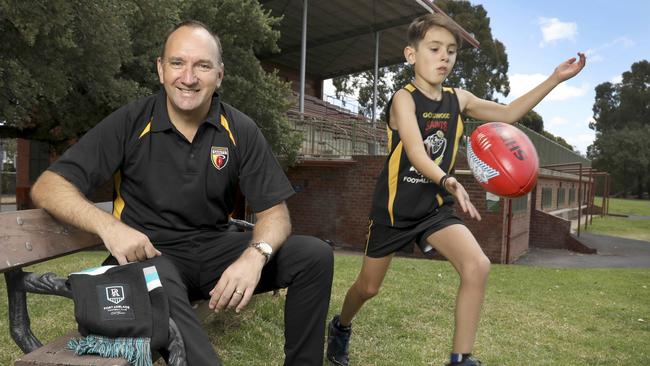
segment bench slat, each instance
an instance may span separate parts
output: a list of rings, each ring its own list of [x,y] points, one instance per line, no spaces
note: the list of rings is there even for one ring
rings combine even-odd
[[[80,337],[79,333],[75,331],[63,336],[62,336],[34,351],[19,358],[14,364],[16,366],[130,366],[130,363],[121,358],[103,358],[99,356],[88,355],[80,356],[76,356],[72,351],[68,350],[66,346],[68,341],[73,337]]]
[[[0,272],[5,272],[14,269],[48,260],[102,244],[101,240],[97,236],[60,223],[52,218],[49,214],[39,209],[0,213]]]

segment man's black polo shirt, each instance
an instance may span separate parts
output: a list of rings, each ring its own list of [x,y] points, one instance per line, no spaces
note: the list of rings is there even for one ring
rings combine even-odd
[[[154,244],[181,242],[203,233],[223,230],[234,207],[237,184],[253,210],[257,212],[267,209],[289,198],[294,192],[289,182],[256,124],[247,116],[233,107],[220,102],[218,94],[213,97],[209,114],[197,131],[192,144],[171,124],[167,110],[165,93],[162,89],[158,94],[138,100],[115,111],[91,130],[60,157],[49,169],[65,178],[87,195],[113,176],[115,188],[113,214],[128,225],[146,234]]]

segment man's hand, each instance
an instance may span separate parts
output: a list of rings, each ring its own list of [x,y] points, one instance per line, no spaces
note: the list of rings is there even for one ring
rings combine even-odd
[[[134,229],[119,221],[115,221],[110,223],[106,229],[101,232],[100,236],[109,252],[115,257],[119,264],[122,265],[131,262],[143,261],[150,258],[162,255],[152,244],[146,235]]]
[[[444,183],[445,189],[454,196],[456,200],[460,205],[464,213],[468,213],[471,217],[476,219],[480,221],[481,217],[478,211],[475,207],[471,202],[468,194],[464,188],[454,177],[450,176]]]
[[[239,313],[249,302],[260,279],[262,270],[266,262],[266,258],[254,248],[247,248],[239,258],[226,269],[212,291],[210,291],[211,298],[209,302],[209,308],[217,312],[226,308],[230,309],[236,307],[235,311]]]

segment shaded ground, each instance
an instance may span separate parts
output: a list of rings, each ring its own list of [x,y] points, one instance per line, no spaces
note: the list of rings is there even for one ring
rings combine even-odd
[[[650,242],[581,232],[579,240],[586,245],[597,250],[599,254],[582,254],[562,249],[548,249],[531,247],[529,252],[518,259],[514,264],[550,267],[573,268],[650,268]]]

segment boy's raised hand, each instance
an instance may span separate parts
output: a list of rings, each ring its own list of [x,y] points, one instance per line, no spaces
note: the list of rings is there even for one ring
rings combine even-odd
[[[470,198],[464,187],[459,183],[455,177],[449,177],[444,183],[445,189],[454,196],[457,202],[461,207],[464,213],[468,213],[471,217],[480,221],[481,217],[478,211],[472,203],[471,204]]]
[[[584,67],[586,63],[586,57],[584,53],[580,52],[578,53],[579,59],[573,57],[558,65],[554,71],[554,74],[557,78],[558,82],[562,82],[569,79],[573,77],[581,71]]]

